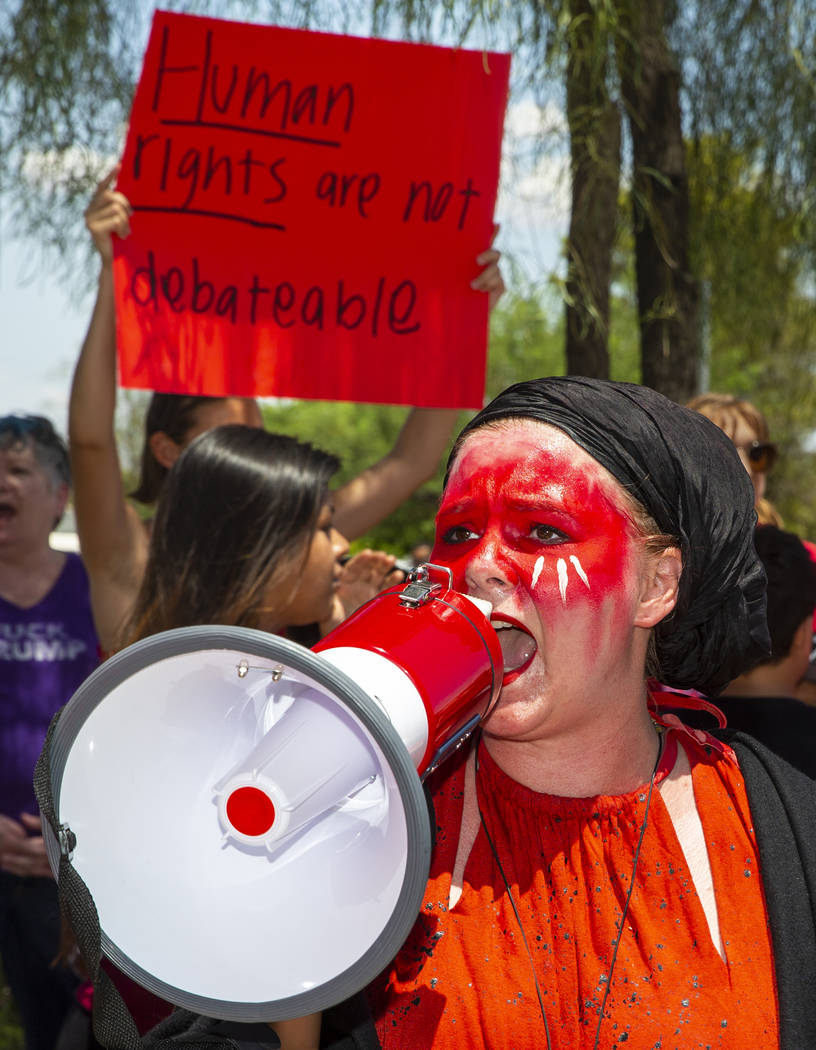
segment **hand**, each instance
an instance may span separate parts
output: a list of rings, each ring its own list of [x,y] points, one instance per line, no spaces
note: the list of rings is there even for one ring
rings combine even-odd
[[[485,268],[471,283],[471,288],[488,293],[488,299],[489,311],[493,309],[505,290],[505,284],[499,266],[501,252],[492,246],[499,231],[500,227],[497,223],[493,229],[493,235],[491,239],[491,246],[476,257],[476,263]]]
[[[86,226],[105,266],[112,266],[113,256],[112,233],[124,238],[130,234],[130,217],[132,209],[128,199],[121,193],[113,189],[121,167],[117,164],[99,183],[89,205],[84,214]]]
[[[327,633],[382,590],[400,583],[404,580],[404,573],[394,568],[396,560],[394,556],[378,550],[365,549],[352,557],[345,563],[336,593],[332,613],[329,619],[321,623],[321,634]]]
[[[22,813],[20,822],[0,814],[0,869],[14,875],[22,877],[34,876],[43,877],[53,877],[47,857],[44,840],[41,834],[41,817]]]
[[[405,575],[399,570],[394,570],[396,557],[379,550],[364,549],[352,557],[344,564],[337,593],[345,611],[346,617],[385,588],[401,582]]]

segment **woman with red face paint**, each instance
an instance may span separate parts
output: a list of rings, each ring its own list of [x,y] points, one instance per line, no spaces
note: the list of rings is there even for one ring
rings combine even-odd
[[[504,392],[469,424],[453,451],[438,517],[433,561],[451,568],[457,589],[489,601],[506,662],[502,695],[471,747],[437,770],[429,784],[436,812],[436,843],[423,909],[405,946],[364,996],[324,1015],[322,1046],[591,1050],[625,1044],[631,1050],[816,1046],[816,882],[816,785],[747,737],[687,730],[675,717],[662,718],[649,680],[713,695],[767,649],[763,573],[753,548],[753,490],[732,443],[712,422],[644,387],[568,377],[522,383]]]

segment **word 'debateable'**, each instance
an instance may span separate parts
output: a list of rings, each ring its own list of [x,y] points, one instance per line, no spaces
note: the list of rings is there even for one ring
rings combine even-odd
[[[285,279],[269,278],[254,272],[248,284],[217,283],[203,274],[200,260],[193,255],[187,267],[172,265],[162,269],[153,251],[148,251],[147,264],[134,269],[130,283],[130,292],[137,305],[160,313],[167,308],[177,314],[187,311],[195,315],[207,315],[225,319],[232,323],[271,324],[284,329],[302,325],[322,331],[332,328],[352,330],[364,329],[374,337],[383,334],[408,335],[419,330],[421,323],[417,316],[417,287],[413,280],[381,276],[353,284],[342,277],[325,284],[312,283],[306,288]]]

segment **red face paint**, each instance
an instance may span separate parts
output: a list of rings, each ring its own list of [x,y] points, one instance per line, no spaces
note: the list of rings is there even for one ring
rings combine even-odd
[[[503,620],[524,631],[535,645],[513,632],[499,631],[509,671],[505,676],[503,700],[535,704],[543,693],[557,692],[562,698],[601,688],[620,663],[626,665],[640,580],[638,533],[620,506],[621,488],[611,475],[560,430],[531,421],[520,421],[507,428],[483,428],[468,436],[456,458],[437,518],[435,545],[431,560],[451,567],[457,589],[492,601],[494,622]]]

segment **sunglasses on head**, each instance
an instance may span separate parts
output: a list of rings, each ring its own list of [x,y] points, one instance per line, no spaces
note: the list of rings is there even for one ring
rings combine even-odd
[[[755,440],[748,444],[737,447],[746,454],[752,469],[758,473],[765,473],[772,469],[778,457],[778,448],[773,442],[762,442]]]
[[[56,434],[50,421],[45,417],[33,415],[13,415],[0,416],[0,434],[10,432],[18,440],[30,436],[48,439]]]

